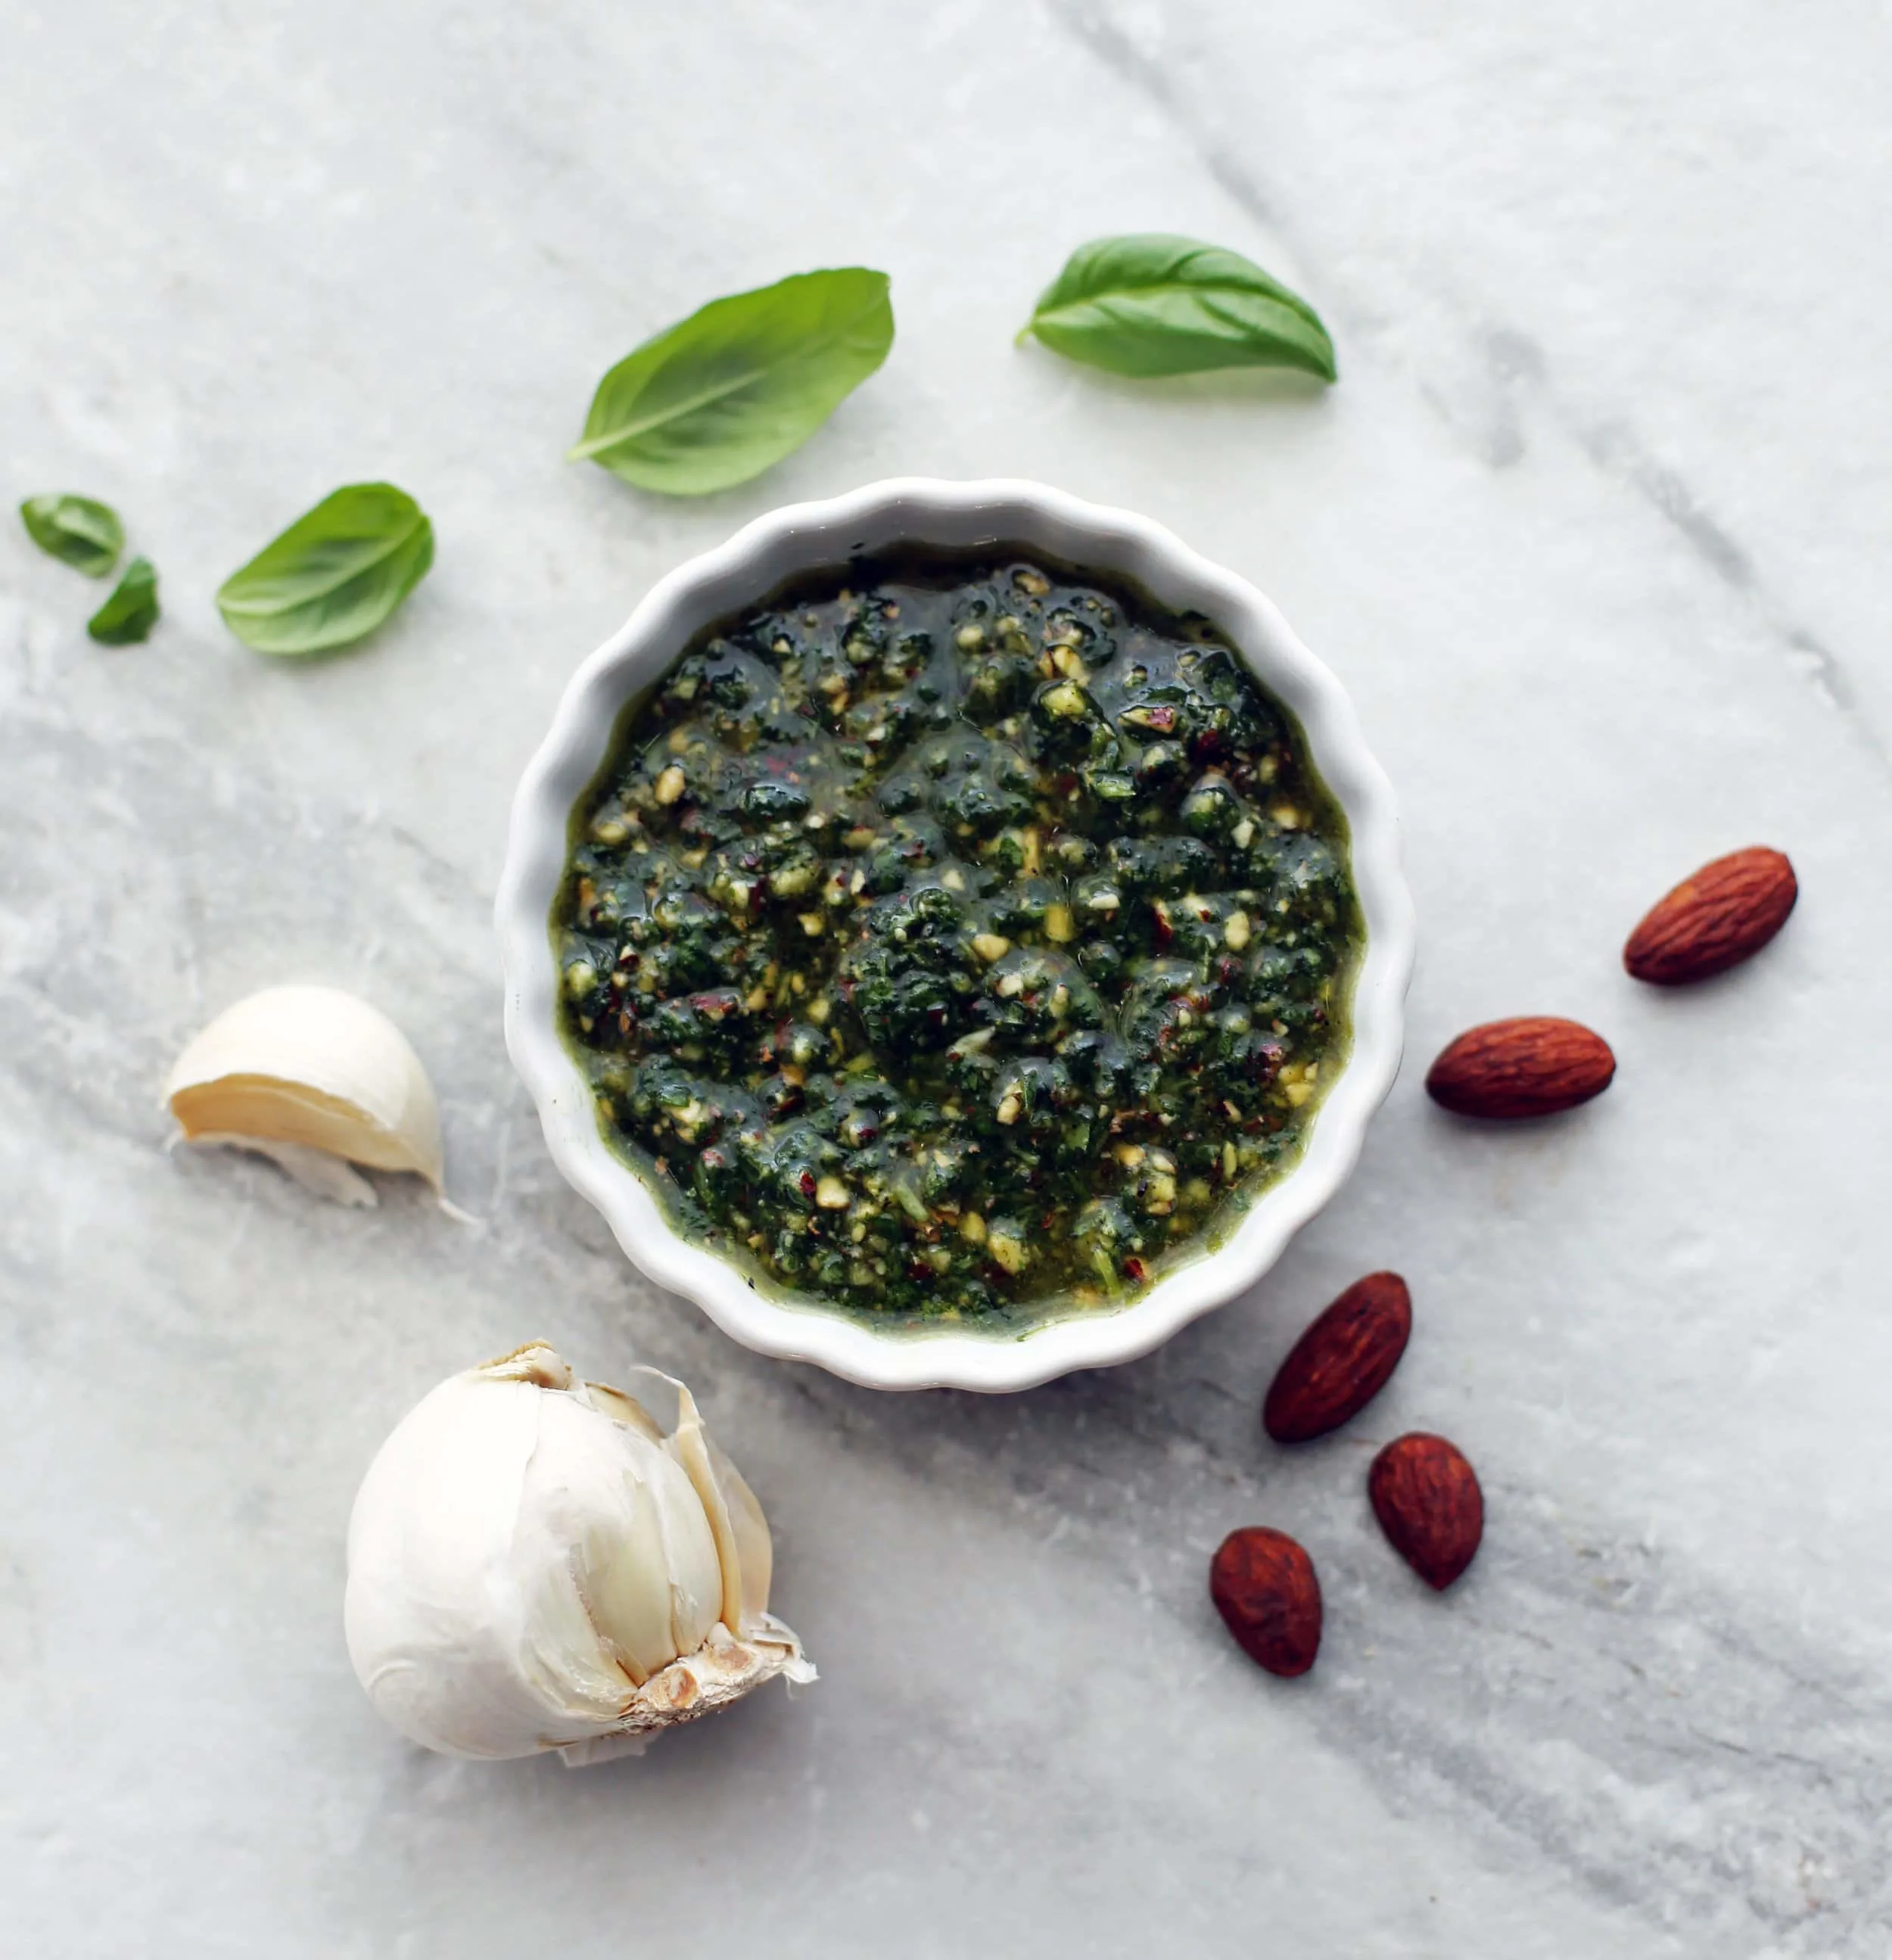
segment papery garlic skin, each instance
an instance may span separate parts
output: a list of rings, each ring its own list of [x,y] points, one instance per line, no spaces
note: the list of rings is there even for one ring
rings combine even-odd
[[[433,1088],[419,1058],[399,1029],[375,1007],[341,989],[298,984],[268,988],[239,1001],[209,1025],[187,1047],[172,1070],[164,1097],[189,1141],[248,1147],[268,1155],[318,1193],[342,1204],[374,1204],[374,1188],[346,1168],[346,1163],[420,1174],[439,1192],[443,1176],[440,1121]]]
[[[397,1729],[423,1746],[462,1756],[507,1758],[560,1748],[570,1762],[594,1761],[737,1697],[774,1675],[814,1679],[795,1634],[766,1612],[771,1553],[766,1520],[749,1489],[707,1437],[688,1390],[675,1382],[679,1421],[669,1435],[623,1392],[583,1382],[550,1348],[538,1344],[451,1379],[425,1397],[382,1446],[358,1492],[349,1527],[345,1623],[350,1657],[373,1704]]]

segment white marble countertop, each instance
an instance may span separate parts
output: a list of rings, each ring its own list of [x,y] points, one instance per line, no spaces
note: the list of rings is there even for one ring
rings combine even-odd
[[[1892,1344],[1887,867],[1892,846],[1892,661],[1887,660],[1891,28],[1883,6],[1448,5],[807,4],[240,8],[79,0],[13,15],[0,80],[0,427],[7,497],[73,487],[116,503],[164,578],[165,623],[144,649],[100,650],[80,630],[94,590],[0,525],[0,1855],[8,1949],[62,1955],[1857,1955],[1892,1940]],[[1407,1067],[1349,1187],[1260,1288],[1141,1363],[1006,1400],[881,1395],[748,1355],[635,1275],[553,1172],[503,1051],[489,908],[511,784],[569,673],[660,572],[772,504],[903,473],[1029,475],[1148,512],[1268,590],[1349,688],[1403,801],[1422,940]],[[764,1497],[779,1536],[779,1602],[823,1669],[629,1763],[590,1772],[427,1758],[377,1726],[339,1636],[343,1521],[372,1448],[435,1379],[537,1334],[604,1376],[639,1357],[686,1375]],[[442,1088],[454,1191],[486,1223],[470,1233],[396,1187],[371,1214],[322,1208],[260,1163],[165,1156],[154,1087],[184,1037],[244,990],[299,975],[361,988],[409,1029]],[[601,370],[648,332],[718,294],[837,261],[890,270],[900,333],[891,361],[795,458],[738,493],[666,504],[562,460]],[[1141,387],[1013,348],[1011,333],[1073,243],[1142,228],[1195,232],[1251,253],[1316,301],[1340,346],[1339,387],[1255,377]],[[437,568],[393,628],[358,655],[300,670],[250,656],[221,629],[210,595],[261,539],[336,483],[384,474],[414,491],[437,521]],[[1292,1456],[1259,1436],[1259,1396],[1292,1332],[1347,1280],[1387,1264],[1412,1281],[1419,1332],[1394,1384],[1352,1430]],[[1703,858],[1756,841],[1792,854],[1804,896],[1787,934],[1751,968],[1686,997],[1637,989],[1617,953],[1644,905]],[[1622,1061],[1607,1098],[1528,1134],[1454,1125],[1420,1092],[1424,1061],[1465,1024],[1534,1010],[1592,1022]],[[1379,1541],[1362,1491],[1371,1449],[1406,1427],[1453,1434],[1484,1476],[1490,1529],[1468,1579],[1434,1598]],[[1206,1600],[1209,1551],[1239,1522],[1291,1529],[1318,1560],[1329,1608],[1319,1667],[1290,1685],[1250,1668]]]

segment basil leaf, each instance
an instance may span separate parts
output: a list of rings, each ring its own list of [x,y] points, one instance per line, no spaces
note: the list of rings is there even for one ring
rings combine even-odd
[[[1283,366],[1304,370],[1330,382],[1338,378],[1333,342],[1314,309],[1245,257],[1199,241],[1167,234],[1134,234],[1093,241],[1078,248],[1040,298],[1021,339],[1030,333],[1061,355],[1120,374],[1141,377],[1168,376],[1234,366]]]
[[[411,496],[388,483],[365,483],[339,488],[300,518],[226,581],[216,597],[225,622],[239,639],[258,652],[294,657],[330,651],[358,641],[387,620],[427,573],[435,555],[432,525]]]
[[[607,373],[598,387],[580,441],[567,460],[591,460],[638,487],[677,495],[704,495],[748,481],[793,451],[885,360],[894,335],[887,274],[854,267],[794,275],[770,286],[718,300],[642,345]]]
[[[102,578],[109,574],[123,549],[126,537],[121,520],[111,508],[90,498],[74,495],[48,494],[29,498],[19,508],[27,533],[43,551],[91,577]]]
[[[130,562],[113,590],[88,623],[87,633],[97,642],[116,646],[139,643],[148,638],[160,616],[158,576],[150,560],[140,555]]]

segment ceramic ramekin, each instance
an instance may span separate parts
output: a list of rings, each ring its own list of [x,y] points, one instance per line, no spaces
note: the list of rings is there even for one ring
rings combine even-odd
[[[948,482],[902,478],[767,514],[664,578],[575,675],[517,793],[495,910],[505,974],[505,1030],[511,1057],[535,1099],[551,1153],[563,1175],[602,1212],[628,1257],[651,1278],[693,1300],[734,1338],[766,1354],[813,1361],[858,1383],[893,1389],[946,1386],[989,1392],[1019,1390],[1077,1369],[1140,1357],[1267,1272],[1291,1236],[1336,1192],[1356,1162],[1368,1122],[1390,1087],[1400,1058],[1403,1003],[1414,950],[1411,904],[1400,871],[1398,824],[1389,784],[1365,746],[1351,704],[1332,674],[1298,641],[1276,607],[1244,581],[1203,559],[1158,524],[1026,481]],[[1221,1246],[1166,1275],[1132,1304],[998,1337],[957,1330],[884,1335],[842,1316],[760,1290],[737,1268],[678,1234],[642,1180],[600,1138],[586,1082],[562,1045],[556,1022],[559,974],[549,920],[563,870],[572,809],[602,763],[620,710],[654,681],[699,629],[761,599],[792,574],[903,544],[967,549],[1000,542],[1035,548],[1071,565],[1126,576],[1171,609],[1200,610],[1224,629],[1258,677],[1299,717],[1320,774],[1346,813],[1368,943],[1355,990],[1352,1055],[1325,1097],[1301,1160],[1250,1208]]]

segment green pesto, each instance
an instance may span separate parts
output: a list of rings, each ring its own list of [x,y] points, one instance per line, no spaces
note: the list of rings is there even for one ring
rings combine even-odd
[[[1313,768],[1301,730],[1202,618],[1172,616],[1123,586],[1003,550],[977,560],[909,556],[811,576],[702,634],[620,724],[607,762],[574,812],[569,871],[553,914],[565,1036],[593,1083],[601,1132],[651,1182],[680,1227],[769,1285],[887,1327],[957,1319],[1000,1332],[1123,1303],[1220,1237],[1244,1204],[1292,1164],[1347,1052],[1349,1001],[1363,937],[1343,814]]]

